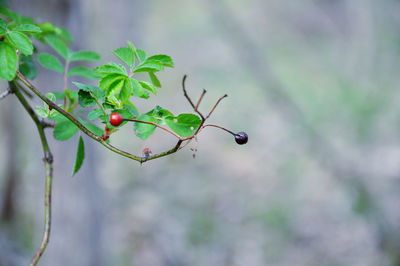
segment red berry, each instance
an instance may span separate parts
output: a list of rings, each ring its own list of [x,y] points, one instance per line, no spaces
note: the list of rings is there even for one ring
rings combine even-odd
[[[110,116],[110,120],[109,120],[111,125],[116,127],[120,125],[123,121],[123,118],[121,114],[119,113],[112,113]]]

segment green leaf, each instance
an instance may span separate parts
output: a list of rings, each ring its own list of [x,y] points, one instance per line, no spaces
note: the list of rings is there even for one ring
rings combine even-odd
[[[66,117],[63,116],[65,115],[59,114],[57,110],[53,109],[50,111],[50,115],[48,116],[48,120],[49,119],[56,122],[60,122],[69,121]],[[61,109],[62,107],[61,103],[60,105],[58,105]]]
[[[114,96],[107,97],[105,98],[105,102],[103,103],[103,107],[107,109],[115,109],[115,108],[119,109],[121,105],[120,101],[113,95]]]
[[[73,39],[72,35],[64,28],[60,27],[55,27],[55,31],[57,35],[63,39],[64,41],[71,42]]]
[[[157,90],[156,87],[149,83],[144,81],[139,81],[139,82],[143,88],[150,91],[154,94],[157,94]]]
[[[88,116],[87,116],[89,120],[95,120],[99,118],[99,117],[103,115],[103,111],[100,109],[94,109],[90,112],[89,112]]]
[[[167,117],[166,116],[165,121],[167,124],[174,132],[183,137],[187,137],[193,134],[197,129],[201,123],[201,119],[197,116],[193,114],[181,114],[176,117]]]
[[[126,64],[131,68],[134,68],[135,64],[135,62],[134,60],[135,56],[133,50],[127,47],[122,47],[113,51],[113,54]]]
[[[78,83],[80,82],[72,82],[73,84],[81,90],[83,90],[89,92],[90,90],[90,86],[94,86],[93,85]]]
[[[121,74],[127,76],[127,72],[124,66],[123,66],[119,64],[118,65],[112,62],[95,68],[94,71],[99,74],[105,75],[110,74]]]
[[[6,37],[13,46],[18,49],[21,53],[25,55],[29,55],[33,53],[33,46],[29,38],[24,34],[20,32],[15,31],[11,31],[6,34]]]
[[[146,113],[147,115],[155,117],[157,119],[157,123],[160,124],[165,124],[164,118],[171,116],[174,117],[174,115],[168,110],[161,107],[157,105],[155,108]],[[161,121],[162,119],[164,121]],[[159,119],[160,121],[158,121]]]
[[[55,35],[49,35],[45,37],[45,39],[50,46],[65,59],[67,60],[68,54],[67,48],[66,44],[62,41]]]
[[[74,168],[72,175],[72,176],[75,175],[76,171],[77,173],[81,167],[85,156],[84,143],[81,135],[79,138],[79,139],[77,151],[75,163]]]
[[[80,121],[86,128],[94,134],[98,136],[102,136],[104,131],[105,130],[103,130],[95,125],[92,124],[82,120],[83,121]]]
[[[45,95],[50,101],[55,102],[56,100],[56,96],[52,93],[48,93]]]
[[[4,35],[6,33],[7,29],[7,24],[5,20],[4,22],[4,20],[0,18],[0,35]]]
[[[21,55],[20,57],[20,61],[19,70],[25,77],[32,80],[33,79],[36,77],[38,72],[36,67],[33,61],[33,58],[30,54],[29,56]]]
[[[141,96],[139,97],[141,98],[148,99],[150,96],[149,92],[145,90],[143,90],[143,92]]]
[[[146,57],[146,53],[145,51],[140,49],[136,49],[137,57],[139,62],[141,62],[145,61]]]
[[[152,72],[163,71],[164,69],[163,64],[156,60],[150,60],[146,59],[143,63],[136,67],[136,68],[133,72],[133,73],[146,72]]]
[[[15,50],[9,43],[4,42],[0,42],[0,78],[10,81],[14,78],[16,73],[18,60],[16,51]]]
[[[50,54],[44,53],[40,54],[37,57],[39,64],[46,68],[62,73],[64,72],[64,68],[62,64],[59,60],[59,59],[54,56]]]
[[[80,51],[78,52],[73,52],[69,59],[71,61],[96,61],[100,60],[100,56],[98,53],[91,51]]]
[[[56,100],[63,100],[65,96],[65,94],[61,92],[56,91],[52,93],[56,96]]]
[[[49,110],[44,108],[40,106],[35,106],[36,113],[41,117],[46,118],[49,116]]]
[[[123,79],[126,77],[120,74],[111,74],[107,75],[100,79],[99,86],[101,90],[106,91],[110,85],[116,81],[117,80]]]
[[[74,68],[73,68],[68,71],[67,76],[80,76],[85,78],[90,79],[96,80],[100,78],[94,74],[93,70],[85,67],[79,66]]]
[[[140,83],[138,83],[140,82],[132,78],[129,80],[131,80],[132,90],[132,94],[137,97],[142,97],[142,96],[144,92],[144,91]]]
[[[118,79],[112,83],[110,85],[107,89],[106,92],[106,96],[108,97],[112,96],[118,92],[123,86],[125,82],[125,78],[120,78],[122,79]]]
[[[160,54],[162,55],[155,55],[150,57],[145,60],[148,61],[159,61],[163,65],[167,67],[174,67],[174,65],[173,61],[170,56]]]
[[[96,103],[95,98],[90,94],[92,93],[83,90],[79,90],[78,95],[78,100],[79,104],[83,107],[91,107],[95,105]]]
[[[93,85],[89,84],[83,84],[78,82],[74,82],[72,83],[80,89],[80,90],[85,91],[89,93],[90,92],[92,93],[91,96],[98,100],[100,100],[98,99],[105,100],[103,99],[105,95],[104,91],[102,91],[97,87]]]
[[[125,79],[124,82],[124,84],[119,94],[119,98],[122,102],[126,102],[130,97],[132,93],[133,89],[132,84],[130,80],[131,79]]]
[[[67,97],[71,103],[72,104],[74,104],[76,99],[77,99],[78,95],[78,91],[72,91],[68,89],[65,89],[64,92]]]
[[[48,22],[43,22],[45,23],[42,23],[38,25],[41,29],[43,33],[53,33],[55,32],[55,28],[52,23]]]
[[[137,49],[136,48],[132,42],[128,40],[127,42],[128,46],[132,51],[135,57],[137,57],[137,52],[136,54]]]
[[[20,16],[16,13],[11,11],[7,8],[2,6],[0,6],[0,14],[4,16],[10,20],[12,21],[19,22],[20,20]]]
[[[161,88],[161,84],[157,77],[153,72],[149,72],[149,75],[152,82],[154,86]]]
[[[69,139],[70,138],[74,135],[75,135],[78,130],[78,127],[70,121],[69,120],[65,120],[56,124],[53,132],[54,138],[57,140],[64,141]]]
[[[33,24],[33,25],[35,24],[34,20],[30,17],[22,16],[20,22],[20,24]],[[6,1],[4,0],[0,0],[0,2],[2,1]]]
[[[129,118],[136,117],[140,114],[139,113],[137,109],[131,102],[127,101],[127,102],[123,104],[123,106],[122,110],[126,111],[127,113],[126,118]]]
[[[43,31],[38,26],[31,24],[22,24],[12,29],[15,31],[31,33],[40,33]]]
[[[152,116],[156,119],[157,123],[157,124],[161,125],[165,125],[166,124],[165,119],[166,117],[173,116],[171,117],[175,116],[168,110],[164,109],[161,107],[157,105],[155,108],[146,113],[147,115]]]
[[[60,114],[57,110],[53,109],[50,111],[49,118],[50,119],[55,119],[56,121],[56,117],[59,116],[64,116]]]
[[[148,124],[136,122],[134,124],[134,130],[136,135],[143,140],[144,140],[151,136],[155,130],[156,128],[156,126],[149,124]],[[155,118],[145,114],[138,117],[137,120],[156,123],[156,122]]]

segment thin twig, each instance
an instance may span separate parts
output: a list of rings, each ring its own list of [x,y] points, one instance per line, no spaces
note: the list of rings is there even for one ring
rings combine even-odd
[[[45,189],[44,212],[45,212],[44,219],[44,228],[41,243],[37,251],[31,261],[30,266],[33,266],[37,264],[44,252],[46,248],[50,238],[51,226],[51,201],[52,189],[53,167],[53,156],[51,152],[47,141],[42,122],[38,117],[34,111],[30,106],[20,91],[15,85],[15,83],[10,83],[10,87],[13,91],[17,97],[20,102],[28,113],[36,125],[41,141],[44,154],[45,172]]]
[[[215,127],[223,130],[235,136],[236,134],[233,132],[227,129],[217,125],[211,124],[205,124],[207,125],[203,125],[202,128],[202,129],[206,127]]]
[[[187,79],[187,74],[185,74],[182,81],[182,86],[185,98],[186,98],[194,110],[195,112],[199,114],[203,122],[205,121],[205,119],[203,115],[197,108],[193,103],[187,92],[185,85],[186,77]],[[198,102],[199,105],[201,99],[205,92],[203,90],[203,93]]]
[[[191,99],[187,93],[185,85],[186,77],[187,79],[187,74],[185,74],[182,81],[182,86],[184,94],[184,95],[189,102],[190,104],[193,108],[194,110],[195,108],[195,107]]]
[[[199,109],[198,108],[202,99],[206,93],[207,92],[204,88],[203,91],[201,95],[202,96],[200,96],[195,108],[195,111]]]
[[[224,95],[218,99],[218,100],[210,112],[205,119],[208,119],[215,109],[222,99],[223,99],[229,95],[226,94]]]

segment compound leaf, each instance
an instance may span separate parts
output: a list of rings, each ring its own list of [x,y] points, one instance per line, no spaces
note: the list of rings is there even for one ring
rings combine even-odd
[[[131,49],[127,47],[122,47],[113,51],[113,54],[126,64],[131,68],[134,68],[135,64],[134,59],[135,58],[134,51]]]

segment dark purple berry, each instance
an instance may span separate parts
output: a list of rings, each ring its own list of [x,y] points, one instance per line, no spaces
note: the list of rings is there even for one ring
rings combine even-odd
[[[235,137],[236,144],[237,143],[241,145],[246,144],[248,141],[248,135],[244,132],[239,132],[234,135]]]

